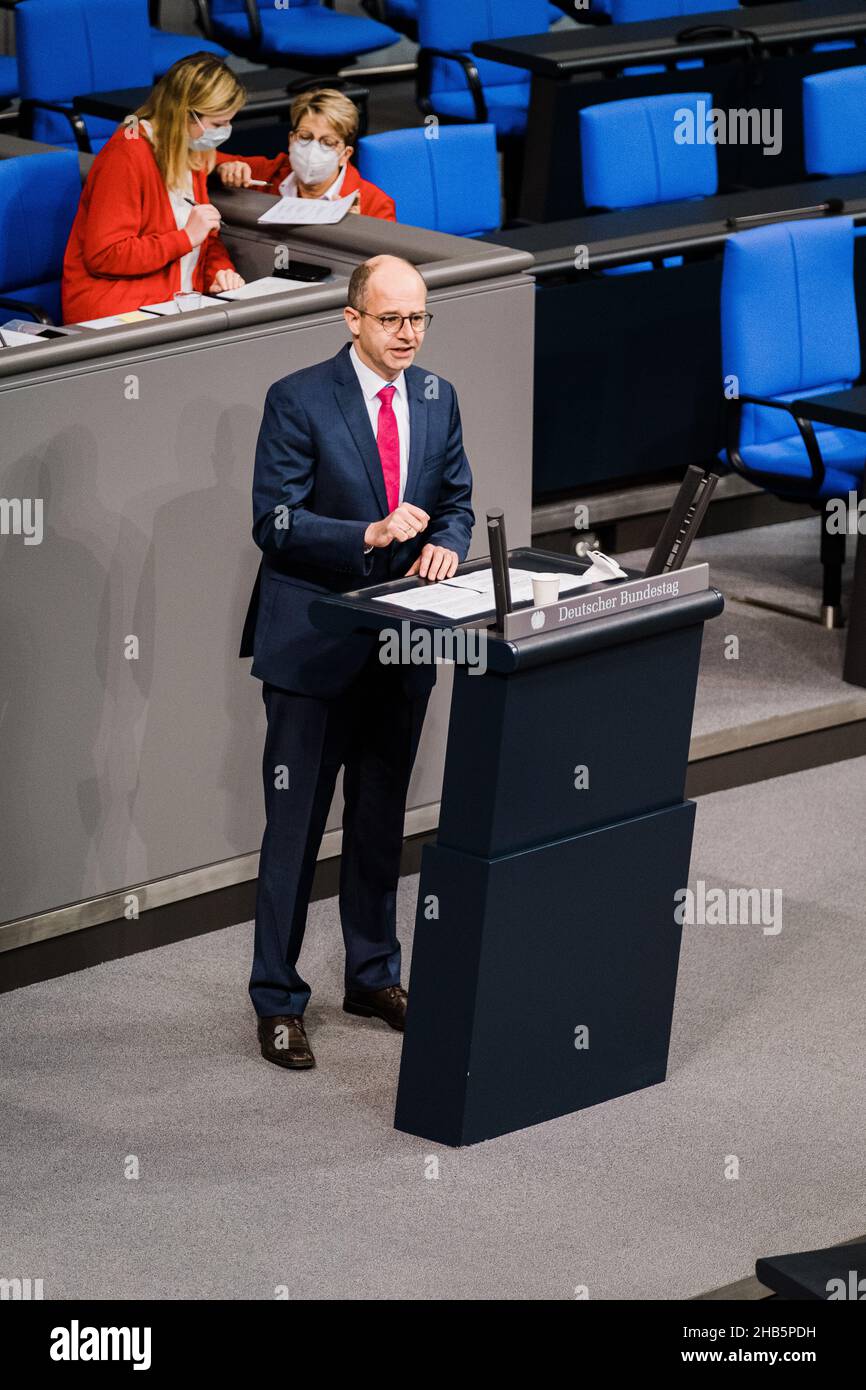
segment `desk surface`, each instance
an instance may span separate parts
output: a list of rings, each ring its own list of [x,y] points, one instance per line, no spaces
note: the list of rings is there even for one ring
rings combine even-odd
[[[692,249],[710,249],[744,226],[730,226],[730,219],[743,219],[764,213],[787,214],[832,200],[841,200],[840,212],[853,217],[856,222],[866,222],[866,173],[773,188],[748,190],[697,200],[686,200],[592,215],[491,234],[484,241],[531,253],[536,259],[535,273],[541,278],[575,268],[576,248],[587,247],[591,269],[639,258],[639,254],[665,254]]]
[[[284,68],[270,68],[237,74],[251,98],[235,119],[243,119],[244,114],[256,115],[260,106],[268,106],[281,97],[286,99],[289,87],[310,81],[310,74],[299,70]],[[73,97],[73,105],[82,114],[100,116],[109,119],[120,119],[145,103],[152,89],[145,86],[88,93]],[[369,89],[356,83],[343,84],[341,90],[353,101],[365,99],[369,94]]]
[[[705,55],[710,52],[732,56],[753,47],[749,32],[759,37],[764,47],[866,33],[866,7],[855,0],[790,0],[786,3],[756,5],[744,10],[723,10],[598,28],[593,26],[474,43],[473,50],[478,56],[522,68],[544,78],[565,79],[578,72],[619,65],[637,59],[659,59]],[[721,34],[709,32],[714,26],[747,32]],[[687,40],[677,41],[679,33],[697,31]]]
[[[793,403],[793,408],[804,418],[842,428],[866,431],[866,383],[849,389],[818,396],[799,399]]]

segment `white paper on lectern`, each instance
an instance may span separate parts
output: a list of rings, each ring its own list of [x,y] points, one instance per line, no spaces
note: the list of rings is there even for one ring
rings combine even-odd
[[[431,612],[438,616],[460,620],[495,613],[495,606],[492,569],[488,568],[461,575],[434,584],[422,585],[395,594],[377,595],[374,600],[393,604],[410,612],[421,611]],[[532,579],[542,573],[547,577],[558,577],[562,594],[593,584],[627,577],[624,571],[608,557],[601,556],[600,563],[594,563],[581,574],[531,571],[509,566],[509,577],[512,603],[533,602]]]
[[[257,219],[259,224],[303,225],[326,225],[338,223],[347,215],[352,205],[356,200],[357,194],[353,193],[344,197],[335,199],[283,197]]]
[[[440,616],[461,619],[494,611],[492,597],[452,585],[446,582],[423,585],[394,594],[376,596],[376,600],[392,604],[409,612],[426,611]]]

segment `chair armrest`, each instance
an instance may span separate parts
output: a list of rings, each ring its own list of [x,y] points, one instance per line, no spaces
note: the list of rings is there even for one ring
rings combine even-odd
[[[63,116],[68,120],[79,151],[85,153],[93,153],[87,127],[81,114],[60,104],[40,99],[29,99],[21,99],[19,110],[24,120],[24,126],[29,132],[30,138],[33,138],[34,117],[37,110],[45,110],[52,111]]]
[[[261,21],[257,0],[245,0],[245,5],[250,31],[250,38],[255,47],[260,53],[263,37]]]
[[[805,497],[819,492],[824,480],[826,471],[824,462],[811,421],[799,417],[794,410],[792,404],[746,394],[742,394],[735,398],[727,400],[726,451],[730,465],[739,473],[750,481],[763,481],[764,485],[772,480],[788,493],[802,493]],[[742,409],[744,403],[783,411],[793,418],[804,443],[812,472],[811,480],[799,480],[788,475],[751,470],[742,458],[739,449],[739,439]]]
[[[0,307],[15,309],[21,314],[26,314],[43,324],[49,326],[55,326],[54,321],[40,305],[12,297],[0,296]],[[0,330],[4,326],[0,325]]]
[[[473,100],[476,122],[485,123],[489,120],[486,99],[477,67],[473,60],[461,52],[421,47],[417,53],[417,103],[420,109],[428,114],[433,113],[430,97],[433,58],[440,58],[459,63]]]
[[[209,7],[207,0],[193,0],[196,16],[196,23],[205,37],[212,41],[216,40],[211,18]]]

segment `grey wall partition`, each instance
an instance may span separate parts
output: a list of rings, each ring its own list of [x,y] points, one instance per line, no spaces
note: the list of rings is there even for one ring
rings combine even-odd
[[[264,719],[259,686],[237,656],[240,629],[259,556],[250,536],[250,487],[254,446],[266,388],[278,377],[337,352],[347,336],[341,313],[350,268],[376,250],[390,250],[418,264],[429,283],[435,321],[418,364],[456,383],[476,485],[476,554],[485,552],[484,508],[504,506],[513,545],[530,541],[533,295],[527,254],[351,216],[341,226],[275,236],[255,228],[259,194],[222,197],[227,236],[247,273],[269,269],[275,239],[294,254],[331,265],[333,279],[283,296],[0,351],[0,922],[0,950],[124,914],[126,891],[136,889],[139,909],[254,876],[262,821],[259,770]],[[410,796],[408,830],[436,823],[450,684],[446,671],[435,694]]]

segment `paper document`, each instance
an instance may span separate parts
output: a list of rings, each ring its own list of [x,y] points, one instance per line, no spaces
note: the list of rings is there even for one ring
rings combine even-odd
[[[224,300],[245,300],[268,295],[275,294],[302,288],[311,288],[310,282],[271,276],[266,276],[248,283],[237,289],[221,292],[220,298]]]
[[[346,216],[357,197],[357,192],[335,199],[283,197],[257,219],[259,224],[306,225],[326,225],[338,223]]]
[[[46,340],[32,334],[18,332],[14,330],[5,328],[0,325],[0,331],[3,341],[0,346],[14,347],[37,344]]]
[[[444,581],[439,583],[425,584],[394,594],[376,596],[376,600],[390,603],[405,609],[409,613],[417,611],[432,612],[439,616],[460,620],[494,611],[493,594],[483,594]]]
[[[471,617],[495,613],[495,605],[492,569],[488,568],[453,577],[437,583],[423,585],[393,594],[376,596],[376,601],[386,602],[411,612],[431,612],[439,616],[461,621]],[[559,573],[559,592],[563,594],[595,583],[628,577],[618,564],[600,552],[590,552],[591,566],[583,574]],[[532,577],[542,573],[550,577],[555,571],[532,571],[510,566],[509,575],[512,601],[514,605],[533,602]]]
[[[163,302],[142,306],[142,312],[159,316],[169,316],[181,313],[175,300],[170,300]],[[201,294],[201,307],[217,306],[221,303],[220,299],[208,295]]]
[[[151,315],[138,310],[80,322],[79,327],[100,328],[124,324],[147,321]]]

